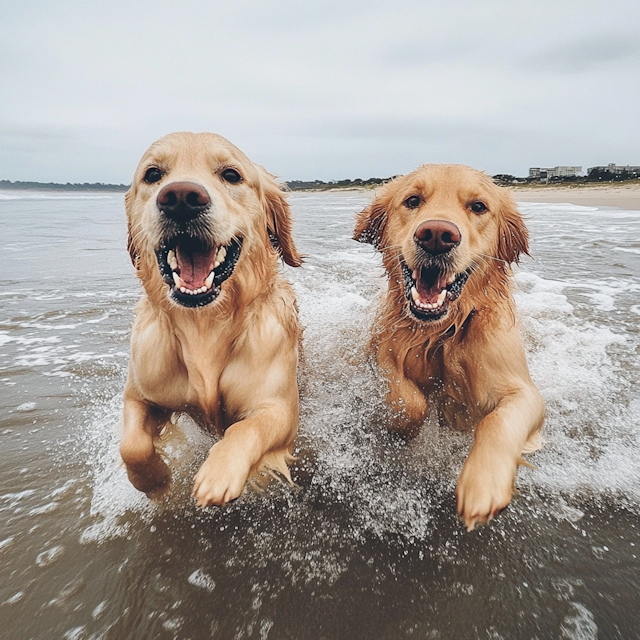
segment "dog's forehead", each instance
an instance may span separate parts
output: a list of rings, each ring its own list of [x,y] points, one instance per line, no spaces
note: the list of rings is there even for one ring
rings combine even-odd
[[[423,166],[405,177],[408,181],[406,187],[409,191],[414,190],[421,193],[427,198],[437,196],[445,198],[460,199],[466,199],[485,195],[490,197],[494,186],[491,180],[486,174],[464,165],[441,165],[433,164]]]
[[[140,167],[143,168],[151,164],[156,164],[167,170],[179,168],[186,169],[209,167],[214,170],[219,167],[230,165],[252,172],[255,170],[253,164],[241,150],[220,135],[209,133],[202,133],[198,134],[186,132],[168,134],[151,145],[140,162]]]

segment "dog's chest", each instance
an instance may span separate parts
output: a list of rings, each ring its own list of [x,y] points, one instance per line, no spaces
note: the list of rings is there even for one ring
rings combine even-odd
[[[405,360],[404,371],[406,376],[418,384],[425,394],[436,392],[443,392],[447,395],[461,402],[466,402],[468,394],[464,392],[468,387],[468,374],[464,352],[454,340],[448,340],[433,350],[417,347],[410,350]]]
[[[197,407],[213,422],[218,422],[218,417],[223,405],[223,396],[220,381],[230,358],[229,349],[220,343],[202,342],[198,344],[182,344],[182,360],[185,366],[183,371],[185,395],[184,402],[189,405]]]
[[[426,395],[441,388],[443,379],[443,364],[441,359],[438,355],[429,357],[424,348],[413,348],[407,354],[404,364],[404,372],[407,377],[417,383]]]

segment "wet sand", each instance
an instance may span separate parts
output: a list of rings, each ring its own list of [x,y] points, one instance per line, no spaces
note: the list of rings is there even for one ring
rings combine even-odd
[[[586,206],[607,206],[630,210],[640,211],[640,184],[634,183],[632,184],[615,184],[583,186],[560,185],[556,186],[524,187],[515,187],[509,188],[517,202],[545,202],[567,203]]]

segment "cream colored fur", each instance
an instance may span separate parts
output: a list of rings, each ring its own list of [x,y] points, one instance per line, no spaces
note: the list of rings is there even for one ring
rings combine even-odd
[[[540,447],[540,430],[545,414],[544,401],[530,378],[521,337],[518,331],[511,289],[511,263],[528,250],[528,233],[511,197],[482,173],[461,165],[427,165],[386,185],[368,208],[359,214],[354,238],[374,244],[382,253],[389,280],[388,291],[377,316],[371,343],[380,369],[388,385],[387,401],[395,416],[388,428],[408,438],[417,434],[427,416],[429,398],[437,403],[440,416],[454,427],[475,429],[474,443],[460,475],[456,491],[458,512],[469,529],[489,521],[509,504],[522,454]],[[451,253],[456,273],[474,268],[458,299],[451,302],[447,314],[439,320],[419,321],[409,312],[404,290],[400,261],[404,260],[412,270],[419,264],[414,233],[419,224],[429,220],[444,220],[455,224],[461,232],[462,242]],[[413,210],[404,203],[413,194],[421,197],[421,205]],[[471,210],[471,205],[481,200],[488,208],[481,216]]]
[[[296,267],[301,261],[292,240],[290,211],[284,197],[274,179],[225,139],[213,134],[173,133],[159,140],[143,155],[126,198],[130,254],[144,288],[132,331],[129,372],[124,393],[124,430],[120,450],[132,485],[151,496],[161,495],[170,487],[171,473],[155,446],[158,434],[173,412],[187,412],[202,425],[222,435],[195,476],[193,493],[199,506],[222,505],[240,496],[249,477],[268,467],[291,479],[287,468],[298,424],[297,366],[300,331],[293,289],[280,275],[279,258]],[[226,244],[235,236],[243,236],[242,250],[235,271],[221,286],[220,296],[204,308],[184,308],[168,298],[169,288],[160,275],[155,253],[160,241],[160,213],[155,200],[160,189],[170,181],[189,181],[205,187],[213,203],[206,219],[216,243]],[[145,184],[143,177],[150,166],[159,167],[164,175],[159,183]],[[221,178],[221,172],[231,166],[243,176],[239,184],[230,184]]]

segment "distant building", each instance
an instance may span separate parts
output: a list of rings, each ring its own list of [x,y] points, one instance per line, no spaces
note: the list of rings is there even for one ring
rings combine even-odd
[[[582,166],[558,166],[551,168],[542,168],[538,167],[530,168],[529,173],[529,178],[542,180],[557,177],[566,177],[579,175],[582,171]]]
[[[640,166],[624,165],[617,165],[612,163],[605,166],[598,166],[592,167],[588,169],[588,174],[595,173],[609,173],[615,175],[620,175],[624,173],[631,174],[640,175]]]

